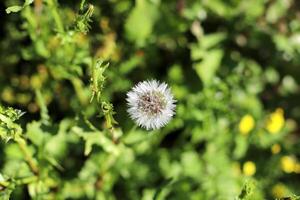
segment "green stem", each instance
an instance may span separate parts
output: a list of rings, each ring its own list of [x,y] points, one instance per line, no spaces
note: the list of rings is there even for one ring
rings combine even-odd
[[[20,137],[16,137],[18,138],[15,138],[15,140],[19,146],[19,147],[24,155],[25,156],[25,160],[26,160],[32,172],[37,175],[38,173],[39,175],[39,170],[36,163],[33,158],[31,154],[28,149],[28,147],[26,141],[22,138]]]
[[[87,96],[84,96],[84,91],[83,84],[81,80],[77,78],[74,78],[70,79],[70,80],[75,90],[75,92],[82,106],[83,105],[87,105],[88,101],[89,100],[85,97]]]
[[[136,131],[136,130],[138,126],[137,124],[134,124],[132,128],[131,128],[127,134],[129,135],[130,134]]]
[[[57,9],[57,4],[55,0],[47,0],[48,6],[50,7],[52,16],[53,16],[55,22],[57,27],[58,31],[62,33],[64,32],[64,29],[63,24]]]
[[[41,111],[40,114],[42,119],[44,123],[48,123],[50,119],[49,114],[48,116],[48,111],[47,106],[43,97],[41,93],[40,89],[36,89],[35,92],[36,97],[38,105],[39,106]]]
[[[118,155],[111,154],[106,160],[105,164],[103,166],[102,170],[99,171],[98,177],[96,183],[96,187],[99,191],[100,190],[102,186],[104,183],[103,184],[104,178],[104,177],[107,173],[111,167],[112,166],[113,166],[116,161],[118,157]]]

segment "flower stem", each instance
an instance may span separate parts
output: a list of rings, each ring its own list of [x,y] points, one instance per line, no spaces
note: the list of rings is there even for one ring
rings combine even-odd
[[[62,33],[64,32],[64,29],[63,24],[57,9],[56,2],[55,0],[47,0],[47,3],[51,10],[51,13],[54,19],[56,25],[59,32]]]
[[[15,140],[19,146],[19,147],[24,155],[25,157],[25,159],[29,166],[32,172],[37,175],[39,174],[39,170],[38,167],[31,154],[29,151],[26,141],[22,138],[20,137],[16,137]]]

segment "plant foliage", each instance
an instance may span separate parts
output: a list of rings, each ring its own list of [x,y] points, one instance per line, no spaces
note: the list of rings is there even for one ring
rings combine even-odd
[[[299,93],[300,37],[299,2],[295,0],[208,0],[191,1],[185,0],[111,0],[107,1],[85,0],[78,1],[46,0],[8,0],[0,2],[0,7],[7,12],[1,19],[0,46],[0,199],[99,199],[112,200],[117,199],[160,200],[164,199],[193,200],[227,200],[300,199],[300,159],[299,124],[300,118]],[[147,131],[134,125],[127,113],[126,94],[137,82],[154,79],[168,83],[176,100],[176,114],[171,122],[159,130]]]

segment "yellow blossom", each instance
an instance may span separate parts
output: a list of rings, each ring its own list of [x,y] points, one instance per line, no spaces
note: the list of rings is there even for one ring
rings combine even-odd
[[[254,128],[255,122],[252,116],[248,114],[244,116],[243,116],[239,124],[239,130],[241,134],[245,135],[249,134],[250,131]]]
[[[282,184],[276,184],[272,189],[272,193],[275,198],[281,198],[285,196],[287,192],[287,191],[286,187]]]
[[[273,146],[272,144],[271,151],[273,154],[278,154],[281,150],[281,146],[278,144],[274,144]]]
[[[266,128],[269,132],[273,134],[277,133],[281,130],[284,125],[285,121],[284,117],[284,113],[283,109],[279,108],[278,108],[274,111],[276,112],[271,113],[271,114],[268,119],[266,124]]]
[[[289,156],[283,156],[281,159],[281,167],[283,171],[287,173],[291,173],[294,172],[296,164],[296,162],[293,157]]]
[[[294,172],[298,174],[300,173],[300,163],[296,163],[295,167]]]
[[[244,163],[243,166],[243,172],[246,176],[250,176],[254,175],[256,171],[256,167],[255,163],[251,161],[248,161]]]
[[[40,89],[42,86],[42,81],[40,77],[41,76],[35,75],[33,75],[30,79],[30,83],[32,88],[35,89]]]

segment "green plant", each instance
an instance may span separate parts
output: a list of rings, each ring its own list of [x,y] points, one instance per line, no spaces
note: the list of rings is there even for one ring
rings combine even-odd
[[[211,199],[298,199],[300,182],[299,139],[299,56],[300,52],[299,39],[300,26],[297,0],[258,0],[250,3],[246,0],[174,1],[145,0],[99,1],[92,0],[70,1],[48,0],[8,0],[0,3],[7,13],[1,21],[0,68],[0,199],[178,199],[204,200]],[[153,79],[167,83],[177,101],[175,115],[166,126],[150,131],[136,126],[127,113],[126,93],[139,82]]]

